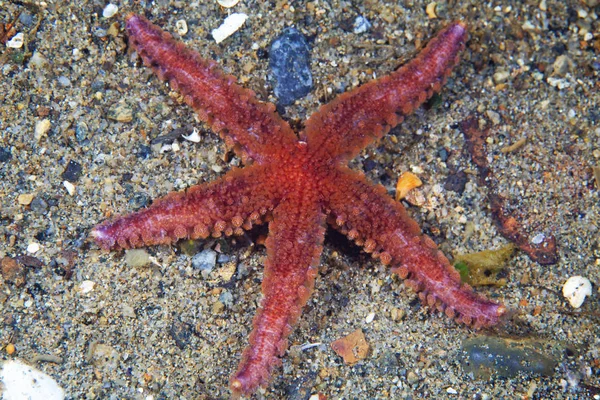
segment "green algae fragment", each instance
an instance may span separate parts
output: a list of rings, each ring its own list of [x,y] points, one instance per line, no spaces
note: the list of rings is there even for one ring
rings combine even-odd
[[[500,287],[506,285],[507,279],[499,276],[503,270],[506,262],[511,256],[515,248],[511,243],[496,250],[488,250],[472,253],[459,255],[455,255],[454,260],[454,266],[459,272],[462,281],[473,286],[477,286],[492,285]]]

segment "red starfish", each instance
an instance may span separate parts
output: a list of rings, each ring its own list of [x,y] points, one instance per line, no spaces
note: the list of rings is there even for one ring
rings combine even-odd
[[[275,105],[258,102],[253,92],[237,85],[233,77],[224,75],[213,61],[203,59],[141,16],[129,15],[126,25],[131,44],[161,79],[166,80],[183,94],[187,103],[247,161],[253,160],[253,165],[231,171],[215,182],[194,186],[183,192],[169,194],[146,209],[97,226],[91,234],[102,248],[126,248],[169,243],[184,238],[201,238],[237,235],[257,224],[269,220],[269,236],[266,241],[267,255],[262,286],[264,297],[240,364],[230,383],[234,395],[248,394],[267,382],[272,370],[287,347],[287,339],[313,289],[327,222],[399,274],[430,307],[442,310],[450,317],[477,327],[495,325],[506,311],[505,307],[482,298],[461,282],[459,275],[429,237],[422,234],[416,222],[408,216],[403,206],[389,197],[382,185],[375,185],[347,167],[347,161],[374,140],[380,138],[433,94],[440,90],[464,46],[467,36],[466,26],[460,22],[453,23],[439,33],[415,59],[395,72],[341,95],[311,116],[299,136],[275,112]]]

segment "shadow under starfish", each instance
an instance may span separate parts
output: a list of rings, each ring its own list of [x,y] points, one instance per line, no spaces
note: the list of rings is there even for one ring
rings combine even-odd
[[[327,222],[407,281],[426,304],[466,324],[478,327],[495,325],[507,309],[476,294],[469,286],[461,283],[459,275],[429,237],[425,236],[400,203],[388,196],[383,186],[368,182],[363,175],[348,169],[347,162],[371,142],[381,137],[441,88],[454,65],[468,35],[464,23],[456,22],[443,29],[414,60],[392,73],[339,96],[311,116],[298,136],[276,112],[274,105],[259,102],[252,91],[239,87],[233,77],[224,75],[213,61],[203,59],[141,16],[128,15],[126,27],[131,45],[160,78],[182,93],[186,101],[208,125],[238,151],[247,166],[233,170],[217,181],[191,187],[185,192],[171,193],[144,210],[112,220],[94,228],[92,235],[103,249],[127,248],[170,243],[183,238],[201,238],[237,235],[269,219],[269,235],[266,241],[267,255],[262,286],[264,298],[253,323],[253,330],[238,369],[231,379],[230,386],[234,396],[253,393],[258,386],[267,384],[272,371],[287,348],[287,338],[313,290]]]

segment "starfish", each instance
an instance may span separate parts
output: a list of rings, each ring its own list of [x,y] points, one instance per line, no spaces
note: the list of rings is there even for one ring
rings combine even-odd
[[[274,104],[259,102],[253,92],[236,85],[234,77],[224,75],[213,60],[205,60],[140,15],[128,15],[126,25],[130,44],[159,77],[181,92],[187,104],[240,155],[246,167],[232,170],[216,181],[190,187],[184,192],[171,193],[141,211],[106,222],[94,228],[91,234],[103,249],[124,249],[148,245],[169,244],[184,238],[192,239],[238,235],[258,224],[268,221],[269,235],[265,243],[267,251],[262,284],[263,300],[253,322],[253,330],[237,371],[229,381],[233,396],[247,395],[268,383],[271,373],[288,346],[287,339],[314,287],[327,224],[341,232],[404,279],[426,304],[465,324],[477,327],[493,326],[506,311],[505,306],[485,299],[461,282],[459,274],[430,238],[424,234],[402,205],[388,196],[384,187],[368,182],[364,175],[348,169],[347,162],[367,145],[385,134],[442,87],[458,59],[468,35],[464,22],[454,22],[441,31],[412,61],[390,74],[345,93],[323,106],[306,121],[304,130],[298,134],[276,113]]]

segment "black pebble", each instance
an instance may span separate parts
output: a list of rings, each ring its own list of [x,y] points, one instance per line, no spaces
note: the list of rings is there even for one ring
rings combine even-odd
[[[444,188],[447,190],[453,191],[459,194],[461,194],[464,192],[466,183],[468,179],[467,174],[463,171],[459,171],[449,175],[445,183]]]
[[[62,176],[63,179],[72,183],[76,182],[80,177],[82,172],[82,165],[75,161],[70,160],[68,164],[61,176]]]
[[[299,31],[294,28],[288,28],[272,42],[269,53],[269,64],[271,71],[271,76],[275,83],[274,91],[279,103],[284,106],[292,104],[296,100],[305,96],[312,90],[313,86],[312,74],[310,68],[310,49],[305,38]]]
[[[0,147],[0,162],[4,163],[10,160],[12,156],[12,155],[9,148]]]

